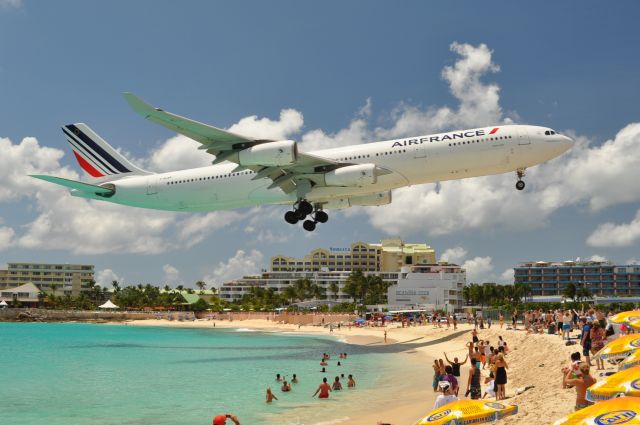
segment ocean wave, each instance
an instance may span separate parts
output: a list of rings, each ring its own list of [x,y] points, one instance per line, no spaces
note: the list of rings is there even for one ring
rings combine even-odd
[[[258,331],[254,329],[244,328],[239,328],[234,330],[237,332],[258,332]]]
[[[346,421],[350,419],[350,417],[348,416],[343,416],[345,417],[333,419],[328,421],[317,422],[312,425],[333,425],[341,423]]]

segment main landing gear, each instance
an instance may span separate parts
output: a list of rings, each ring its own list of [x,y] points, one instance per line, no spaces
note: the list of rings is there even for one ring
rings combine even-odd
[[[286,212],[284,217],[286,222],[291,224],[295,224],[304,219],[303,228],[308,231],[314,231],[317,223],[326,223],[328,220],[328,214],[317,207],[314,209],[313,205],[305,200],[300,201],[294,206],[294,210]],[[312,215],[313,219],[306,219],[307,217]]]
[[[522,179],[525,175],[525,169],[517,169],[516,172],[518,179],[517,183],[516,184],[516,189],[521,191],[522,190],[525,188],[525,183]]]

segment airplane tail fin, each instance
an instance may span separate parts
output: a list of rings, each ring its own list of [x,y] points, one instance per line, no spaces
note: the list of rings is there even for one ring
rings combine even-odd
[[[127,175],[147,175],[152,173],[139,168],[134,165],[118,152],[96,133],[83,123],[76,123],[63,126],[62,129],[67,140],[71,146],[76,159],[81,167],[86,173],[95,178],[103,178],[113,176],[121,177]]]

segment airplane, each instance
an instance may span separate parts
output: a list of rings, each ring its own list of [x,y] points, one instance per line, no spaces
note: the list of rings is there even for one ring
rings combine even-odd
[[[304,230],[313,231],[318,223],[327,223],[327,210],[361,206],[378,206],[391,203],[393,190],[401,187],[512,172],[517,174],[516,190],[524,190],[525,170],[561,155],[573,146],[574,140],[549,128],[529,125],[500,125],[405,138],[306,152],[300,152],[294,140],[270,140],[244,136],[205,124],[153,107],[131,93],[124,93],[125,98],[134,111],[151,121],[199,142],[199,148],[212,155],[212,166],[161,173],[149,172],[134,165],[84,123],[69,124],[61,127],[81,168],[94,180],[88,183],[44,175],[32,175],[32,177],[67,187],[73,196],[156,210],[199,212],[251,207],[268,204],[289,205],[293,207],[284,216],[285,221],[293,225],[302,221]]]

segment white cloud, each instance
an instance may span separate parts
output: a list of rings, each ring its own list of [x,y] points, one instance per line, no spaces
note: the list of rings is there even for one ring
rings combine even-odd
[[[512,268],[508,268],[500,275],[498,283],[509,284],[513,284],[514,280],[514,269]]]
[[[121,285],[120,277],[111,269],[104,269],[97,272],[95,276],[96,283],[102,287],[111,288],[114,280],[119,282]]]
[[[260,118],[253,116],[245,117],[228,128],[229,131],[241,135],[256,138],[263,139],[280,140],[287,139],[302,129],[304,121],[302,113],[293,109],[283,109],[280,113],[279,120],[272,120],[266,117]]]
[[[4,9],[19,8],[23,6],[23,0],[0,0],[0,9]]]
[[[494,266],[492,263],[492,258],[489,256],[483,257],[477,256],[471,259],[467,259],[468,252],[464,247],[457,246],[457,247],[446,249],[441,256],[439,260],[461,265],[466,271],[466,278],[468,283],[478,283],[496,280],[493,274]]]
[[[600,225],[587,239],[587,244],[596,247],[624,247],[629,246],[640,241],[640,209],[636,214],[635,218],[630,223],[617,224],[608,222]]]
[[[181,245],[187,247],[191,247],[199,243],[215,231],[225,228],[233,224],[246,218],[247,214],[234,211],[217,211],[204,214],[191,215],[184,219],[178,222],[178,229],[177,238]]]
[[[467,271],[467,282],[472,283],[479,283],[491,280],[494,278],[490,275],[494,268],[491,256],[481,257],[478,256],[466,261],[461,265]]]
[[[243,250],[238,250],[235,255],[226,262],[220,262],[213,270],[211,274],[205,276],[203,280],[211,286],[219,286],[228,281],[248,275],[254,275],[260,273],[262,268],[263,254],[259,251],[254,249],[247,253]]]
[[[457,264],[461,264],[461,263],[468,254],[467,250],[461,247],[450,248],[445,250],[442,254],[440,260],[441,261]]]
[[[502,122],[511,122],[504,118],[499,103],[499,87],[495,84],[484,84],[480,78],[489,73],[499,72],[499,67],[492,62],[492,51],[484,44],[473,46],[469,44],[452,43],[450,49],[461,57],[452,66],[448,66],[443,69],[442,74],[443,79],[448,83],[451,93],[459,102],[458,109],[453,109],[446,107],[431,107],[424,109],[406,104],[400,104],[392,113],[393,124],[389,129],[380,128],[376,129],[376,134],[383,138],[394,138],[440,131],[455,128],[485,126]]]
[[[180,274],[179,270],[175,267],[169,264],[165,264],[162,268],[164,275],[163,282],[170,285],[175,285],[181,281]]]
[[[4,226],[0,227],[0,252],[10,247],[14,244],[14,240],[15,232],[12,228]]]
[[[586,260],[591,261],[602,262],[607,261],[607,258],[597,254],[595,254],[591,256]]]

